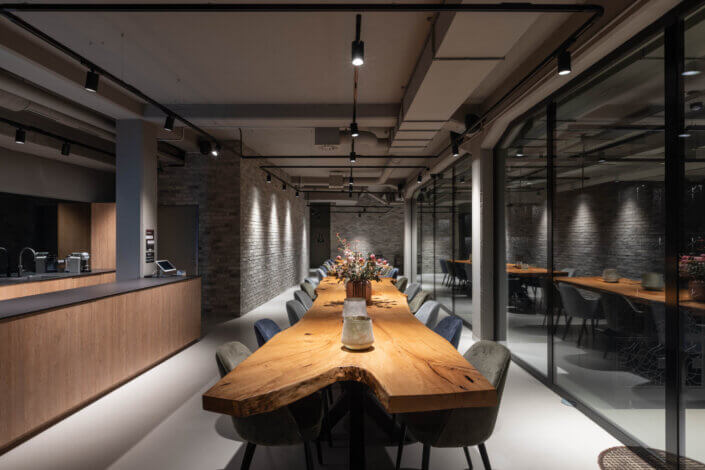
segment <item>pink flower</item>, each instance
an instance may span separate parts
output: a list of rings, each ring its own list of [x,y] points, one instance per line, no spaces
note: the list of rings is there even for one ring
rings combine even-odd
[[[374,259],[376,258],[374,254],[370,254],[369,258],[372,260],[376,260]]]
[[[383,263],[385,266],[389,264],[388,263],[385,259],[383,262]]]
[[[337,260],[341,260],[342,259],[340,255],[339,254],[336,258]]]

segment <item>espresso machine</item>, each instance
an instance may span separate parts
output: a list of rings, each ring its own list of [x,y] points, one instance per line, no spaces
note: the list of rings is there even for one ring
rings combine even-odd
[[[70,273],[77,274],[91,271],[90,266],[90,254],[87,252],[73,252],[67,257],[65,270]]]

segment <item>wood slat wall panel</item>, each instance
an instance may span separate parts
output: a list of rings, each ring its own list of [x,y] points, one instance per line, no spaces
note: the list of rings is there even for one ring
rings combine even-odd
[[[133,292],[72,306],[0,321],[0,445],[0,452],[92,401],[116,386],[149,368],[200,337],[200,278]]]
[[[15,298],[41,294],[52,292],[113,282],[115,282],[115,272],[98,274],[87,276],[49,280],[34,282],[22,283],[15,285],[0,286],[0,301]]]
[[[116,207],[115,203],[91,203],[91,266],[95,269],[115,269],[116,263]]]

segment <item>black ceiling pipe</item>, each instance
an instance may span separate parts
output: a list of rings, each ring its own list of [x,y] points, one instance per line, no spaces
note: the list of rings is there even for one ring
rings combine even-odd
[[[248,156],[242,155],[241,158],[246,159],[349,159],[349,154],[345,155],[268,155],[264,156],[260,155],[254,156],[256,155]],[[436,158],[436,155],[361,155],[356,153],[356,159],[429,159]]]
[[[130,12],[137,13],[162,12],[185,13],[198,12],[213,13],[232,12],[250,13],[285,12],[293,13],[302,12],[306,13],[317,12],[453,12],[459,13],[470,12],[499,13],[503,12],[550,13],[570,13],[603,11],[600,5],[582,4],[509,3],[448,4],[416,3],[340,3],[336,4],[314,3],[291,4],[283,3],[185,3],[181,4],[139,3],[122,4],[116,3],[55,3],[6,3],[0,5],[1,9],[13,11],[56,12]]]
[[[265,165],[259,167],[262,169],[271,169],[275,168],[282,169],[345,169],[350,169],[349,165],[297,165]],[[428,167],[421,165],[402,165],[398,166],[384,165],[372,165],[368,166],[355,166],[355,170],[362,169],[384,169],[388,168],[395,169],[422,169],[429,170]]]

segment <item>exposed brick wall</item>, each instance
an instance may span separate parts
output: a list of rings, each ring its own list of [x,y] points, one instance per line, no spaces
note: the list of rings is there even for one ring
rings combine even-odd
[[[240,312],[240,265],[239,260],[240,226],[240,158],[229,152],[223,152],[219,158],[214,158],[197,155],[187,155],[185,167],[166,167],[158,174],[158,204],[197,204],[199,208],[199,270],[202,277],[202,315],[206,318],[213,318],[225,316],[238,316]]]
[[[605,268],[615,268],[622,276],[637,279],[646,271],[663,272],[665,217],[663,185],[659,183],[640,183],[624,182],[598,185],[579,190],[561,192],[556,199],[554,218],[554,264],[556,268],[574,268],[577,275],[600,275]],[[546,247],[546,210],[542,207],[518,205],[507,209],[507,258],[510,263],[520,260],[534,264],[545,265]]]
[[[404,214],[403,207],[395,206],[386,214],[370,214],[363,213],[361,217],[354,213],[341,213],[331,210],[331,257],[339,255],[336,233],[340,233],[342,237],[359,242],[358,247],[363,252],[369,252],[382,255],[401,270],[403,269],[403,244]]]
[[[309,237],[308,212],[303,194],[296,199],[294,189],[290,187],[283,191],[281,182],[274,178],[271,183],[266,183],[266,174],[258,168],[262,161],[250,160],[242,160],[240,176],[241,184],[240,198],[241,228],[240,232],[241,284],[240,311],[244,314],[274,297],[284,290],[301,282],[307,276],[309,260]]]

